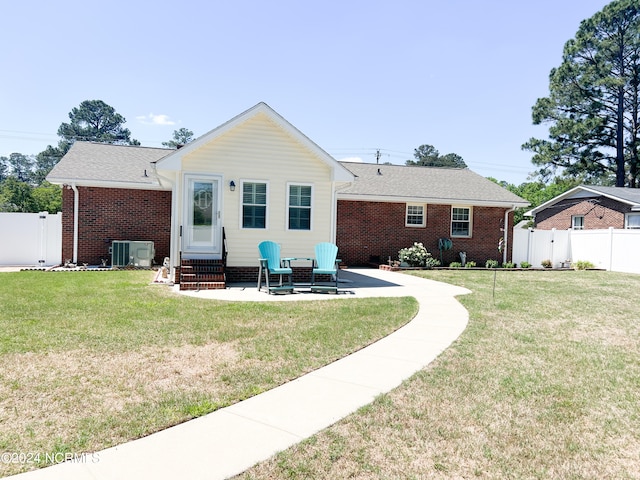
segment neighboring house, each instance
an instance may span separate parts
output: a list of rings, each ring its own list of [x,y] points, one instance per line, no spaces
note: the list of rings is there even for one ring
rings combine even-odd
[[[442,252],[444,265],[460,260],[459,252],[466,252],[466,259],[483,266],[487,259],[507,260],[511,258],[511,248],[508,234],[513,223],[513,209],[529,205],[526,201],[487,179],[467,169],[349,163],[344,164],[356,177],[356,181],[338,188],[338,214],[337,237],[341,258],[348,264],[385,263],[390,259],[396,261],[400,249],[412,246],[414,242],[421,242],[432,254],[434,258],[440,259],[439,239],[452,240],[452,249]],[[506,249],[502,254],[497,250],[501,237],[505,240]]]
[[[76,142],[46,178],[52,183],[63,185],[63,259],[96,265],[109,257],[109,248],[114,240],[154,241],[156,264],[170,257],[173,277],[184,288],[223,288],[225,275],[229,281],[257,280],[259,242],[270,239],[281,244],[284,257],[311,257],[316,242],[337,242],[344,265],[356,265],[396,258],[399,249],[421,240],[433,252],[439,238],[452,238],[455,252],[449,252],[448,262],[464,249],[469,260],[481,261],[498,257],[498,239],[509,231],[512,208],[528,205],[526,201],[468,170],[339,163],[268,106],[262,102],[178,150]]]
[[[582,230],[605,229],[611,227],[617,229],[640,228],[640,189],[580,185],[529,211],[525,215],[534,217],[534,221],[537,229],[546,230],[556,229],[561,230],[571,229]]]

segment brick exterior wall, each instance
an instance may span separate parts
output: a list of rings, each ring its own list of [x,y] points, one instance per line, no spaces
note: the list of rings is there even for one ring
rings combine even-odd
[[[565,199],[536,214],[536,228],[543,230],[560,229],[564,230],[572,228],[572,216],[584,216],[584,229],[605,229],[611,227],[622,230],[625,226],[625,213],[630,212],[630,206],[616,201],[607,197],[598,196],[598,197],[575,199]]]
[[[481,267],[489,259],[502,260],[502,255],[497,251],[499,239],[505,234],[501,231],[503,227],[505,208],[473,207],[472,238],[463,238],[451,237],[451,205],[428,204],[426,210],[426,227],[405,227],[406,203],[348,201],[339,199],[337,215],[337,235],[336,242],[339,248],[339,255],[344,264],[352,266],[374,263],[386,264],[390,256],[392,260],[398,260],[398,251],[403,248],[412,246],[414,242],[422,242],[433,257],[439,260],[438,238],[451,238],[453,245],[453,249],[443,252],[443,265],[447,267],[450,262],[460,261],[459,252],[467,251],[467,261],[475,261]],[[513,213],[508,218],[510,240],[513,221]],[[507,258],[511,259],[511,243],[509,239]]]
[[[228,283],[257,283],[259,268],[257,267],[225,267],[226,279]],[[311,278],[311,267],[293,267],[293,281],[297,283],[308,283]],[[317,282],[330,282],[331,280],[330,275],[319,275],[315,277]],[[270,283],[274,285],[279,282],[279,275],[272,275],[270,278]],[[263,276],[262,283],[265,283]]]
[[[130,240],[153,241],[155,249],[155,263],[160,264],[170,251],[171,201],[171,191],[165,191],[124,189],[89,187],[78,187],[79,195],[78,240],[78,262],[98,266],[103,258],[110,258],[109,249],[112,240]],[[74,193],[72,189],[63,188],[62,228],[62,255],[63,261],[73,258],[73,223]]]

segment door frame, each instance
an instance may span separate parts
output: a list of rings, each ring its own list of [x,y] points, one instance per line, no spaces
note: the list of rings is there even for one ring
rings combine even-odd
[[[223,191],[222,187],[223,183],[223,176],[219,174],[183,173],[182,186],[183,191],[182,200],[182,224],[180,228],[182,257],[187,258],[213,258],[218,259],[222,258],[222,234],[223,226],[222,209]],[[192,200],[192,184],[199,181],[206,182],[217,183],[217,192],[214,193],[214,201],[212,215],[212,243],[210,247],[201,245],[191,245],[191,238],[192,232],[190,224]]]

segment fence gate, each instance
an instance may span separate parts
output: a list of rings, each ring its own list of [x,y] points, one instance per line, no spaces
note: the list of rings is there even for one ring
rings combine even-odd
[[[597,268],[619,272],[640,273],[640,230],[634,229],[564,230],[545,230],[514,228],[513,233],[513,261],[518,264],[527,261],[534,267],[540,267],[542,260],[550,259],[554,268],[560,267],[568,261],[589,261]]]

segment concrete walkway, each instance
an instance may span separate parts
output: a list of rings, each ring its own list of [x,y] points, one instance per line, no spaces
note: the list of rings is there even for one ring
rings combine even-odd
[[[224,479],[239,473],[329,426],[396,387],[403,381],[430,363],[464,331],[468,318],[467,312],[453,297],[470,292],[466,289],[399,273],[368,269],[351,269],[341,272],[340,295],[301,293],[283,295],[270,295],[257,291],[255,285],[232,287],[222,291],[190,292],[186,295],[229,300],[260,301],[289,301],[319,299],[339,301],[350,298],[397,296],[414,296],[420,304],[419,312],[411,322],[385,338],[351,355],[274,389],[205,416],[125,444],[81,457],[74,463],[68,462],[11,477],[24,480],[59,480],[89,479],[110,480],[133,479]]]

